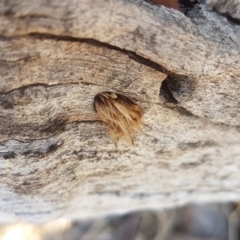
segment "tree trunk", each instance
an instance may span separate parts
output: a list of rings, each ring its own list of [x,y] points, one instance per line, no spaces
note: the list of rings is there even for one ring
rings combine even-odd
[[[76,0],[60,1],[25,0],[19,1],[14,0],[0,2],[0,154],[0,221],[28,220],[32,222],[44,222],[60,216],[72,219],[81,219],[142,209],[163,209],[192,202],[225,201],[240,199],[239,169],[240,165],[240,42],[240,27],[228,21],[224,13],[238,21],[240,4],[236,1],[223,1],[207,0],[205,4],[197,4],[186,16],[181,12],[141,0]],[[144,109],[143,121],[144,125],[142,133],[138,133],[134,139],[135,146],[120,140],[117,147],[111,142],[107,126],[98,117],[93,106],[94,95],[106,91],[118,93],[130,98]]]

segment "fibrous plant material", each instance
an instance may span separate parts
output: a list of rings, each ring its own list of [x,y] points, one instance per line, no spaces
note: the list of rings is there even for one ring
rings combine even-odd
[[[110,136],[116,147],[118,139],[124,138],[128,142],[133,145],[133,137],[135,131],[140,131],[142,126],[142,119],[143,111],[140,106],[136,104],[131,100],[123,95],[111,92],[103,92],[96,95],[94,101],[94,105],[99,117],[102,121],[106,122],[110,132]]]

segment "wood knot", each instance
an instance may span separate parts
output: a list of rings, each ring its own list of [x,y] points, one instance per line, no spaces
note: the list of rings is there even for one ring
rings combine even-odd
[[[117,142],[122,138],[123,138],[133,146],[133,138],[135,131],[140,131],[142,127],[142,119],[143,111],[141,107],[133,102],[132,100],[123,95],[111,92],[103,92],[96,95],[94,99],[94,106],[100,119],[106,123],[109,129],[111,139],[112,139],[113,143],[117,146]]]

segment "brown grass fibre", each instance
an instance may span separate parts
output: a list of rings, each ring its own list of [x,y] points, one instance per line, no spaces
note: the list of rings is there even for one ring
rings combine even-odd
[[[123,95],[111,92],[103,92],[96,95],[94,99],[94,105],[100,119],[106,123],[108,127],[110,132],[110,136],[116,147],[118,141],[122,138],[128,142],[133,145],[133,138],[135,131],[140,131],[142,126],[142,119],[143,111],[140,106],[136,104],[131,100]]]

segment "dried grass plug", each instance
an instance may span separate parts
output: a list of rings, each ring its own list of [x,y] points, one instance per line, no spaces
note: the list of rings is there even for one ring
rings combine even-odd
[[[108,127],[110,132],[110,136],[116,147],[118,139],[124,138],[128,142],[133,145],[133,136],[135,131],[140,131],[142,126],[142,120],[143,110],[136,104],[128,98],[122,95],[116,93],[108,92],[103,92],[96,95],[94,99],[94,105],[100,119],[106,123]]]

